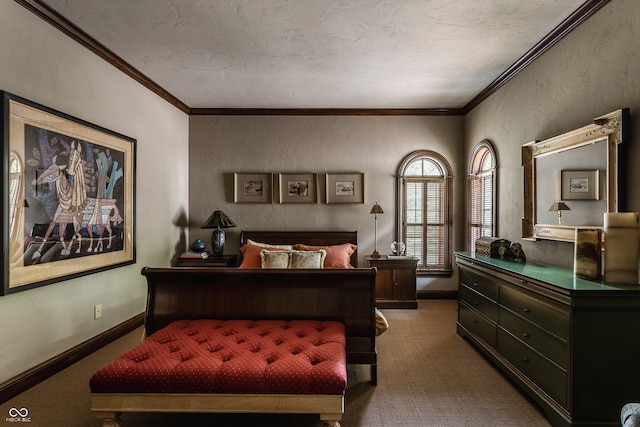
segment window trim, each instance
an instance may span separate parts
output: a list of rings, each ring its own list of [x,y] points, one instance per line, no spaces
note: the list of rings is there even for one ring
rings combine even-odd
[[[396,238],[403,241],[404,218],[405,214],[404,209],[404,185],[405,179],[404,172],[410,163],[420,158],[427,158],[439,164],[443,172],[443,177],[445,187],[444,191],[446,199],[445,214],[445,231],[446,236],[444,240],[445,249],[444,252],[444,268],[430,269],[426,268],[417,270],[418,276],[433,275],[449,275],[453,273],[452,261],[453,235],[453,176],[452,169],[449,162],[443,156],[436,152],[429,150],[416,150],[405,157],[400,163],[396,171],[397,185],[396,216]]]
[[[469,251],[473,253],[475,249],[475,242],[472,241],[471,230],[472,232],[471,221],[472,214],[471,210],[472,200],[471,182],[476,177],[491,174],[492,180],[492,225],[491,236],[498,236],[498,224],[497,220],[498,204],[498,199],[497,195],[498,189],[497,175],[498,159],[493,143],[489,139],[484,139],[475,146],[470,159],[467,180],[467,185],[466,238]],[[493,159],[492,168],[485,170],[481,169],[487,154],[491,155]]]

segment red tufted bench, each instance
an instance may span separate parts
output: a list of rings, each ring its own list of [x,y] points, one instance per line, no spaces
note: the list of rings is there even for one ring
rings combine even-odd
[[[346,381],[345,326],[335,321],[295,320],[221,320],[203,319],[176,321],[161,329],[133,348],[95,373],[90,380],[93,402],[93,410],[104,422],[105,427],[122,425],[116,414],[106,410],[102,414],[99,406],[112,407],[113,398],[120,401],[128,396],[132,405],[123,407],[122,411],[148,411],[185,412],[185,402],[189,412],[260,412],[317,413],[329,425],[338,427],[343,412]]]

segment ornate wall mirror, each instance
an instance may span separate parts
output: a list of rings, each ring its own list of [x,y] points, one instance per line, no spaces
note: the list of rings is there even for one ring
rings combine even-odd
[[[544,239],[566,241],[574,241],[575,229],[579,227],[603,227],[604,212],[616,212],[621,208],[620,187],[623,182],[619,161],[619,145],[626,139],[629,109],[621,109],[594,119],[593,124],[541,141],[533,141],[522,146],[522,159],[524,174],[524,216],[522,220],[522,238],[529,240]]]

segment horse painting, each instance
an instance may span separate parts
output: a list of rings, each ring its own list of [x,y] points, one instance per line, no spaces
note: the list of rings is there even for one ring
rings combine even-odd
[[[88,253],[95,253],[104,251],[103,239],[107,240],[106,248],[110,250],[113,236],[112,223],[119,224],[123,222],[116,204],[116,199],[110,198],[98,198],[88,197],[85,184],[85,176],[81,154],[81,144],[72,141],[68,165],[60,165],[56,164],[57,156],[52,157],[52,163],[38,178],[33,181],[31,185],[40,185],[47,183],[55,185],[58,205],[41,243],[37,250],[32,254],[32,259],[37,260],[41,258],[44,248],[56,225],[58,226],[58,233],[62,248],[60,255],[64,257],[71,255],[74,239],[79,243],[75,253],[80,254],[82,247],[82,229],[86,232],[89,237]],[[65,232],[69,224],[73,224],[73,236],[65,242]],[[94,248],[94,238],[98,239]],[[107,231],[108,237],[104,236]]]

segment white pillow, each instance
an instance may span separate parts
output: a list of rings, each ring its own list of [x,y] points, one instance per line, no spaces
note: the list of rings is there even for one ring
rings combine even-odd
[[[291,260],[291,252],[287,251],[260,250],[261,266],[263,268],[280,268],[285,269],[289,267]]]
[[[291,250],[293,245],[275,245],[258,242],[254,241],[250,239],[247,239],[247,244],[255,246],[266,247],[274,248],[278,248],[287,250]]]

